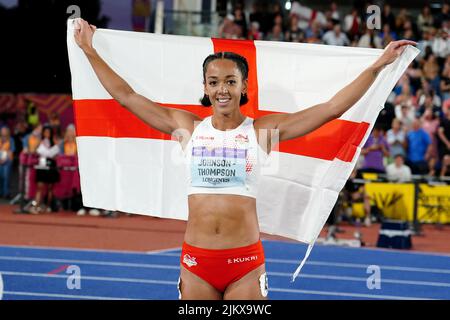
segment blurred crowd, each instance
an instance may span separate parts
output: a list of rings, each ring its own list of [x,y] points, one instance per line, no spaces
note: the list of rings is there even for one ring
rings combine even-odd
[[[450,42],[448,38],[450,11],[450,4],[444,1],[438,11],[425,4],[417,15],[412,15],[407,8],[392,8],[387,2],[381,9],[381,22],[380,29],[367,28],[367,6],[343,11],[335,1],[323,12],[302,5],[293,0],[291,10],[286,10],[276,3],[267,9],[256,0],[250,13],[245,11],[243,1],[235,1],[235,5],[231,12],[224,17],[218,28],[218,35],[223,38],[280,41],[360,47],[383,48],[391,41],[399,39],[409,39],[417,42],[420,53],[398,82],[389,96],[363,149],[352,178],[361,177],[363,173],[382,174],[388,181],[409,182],[415,174],[443,180],[450,175]],[[52,188],[59,178],[59,168],[55,159],[59,156],[76,157],[75,130],[73,124],[62,129],[57,113],[50,114],[47,124],[41,124],[35,107],[31,104],[25,117],[17,121],[13,132],[6,126],[0,125],[0,197],[11,199],[10,182],[13,161],[19,162],[20,154],[34,154],[38,162],[35,166],[37,188],[30,210],[31,214],[46,210],[41,204],[47,203],[47,211],[52,209]],[[353,183],[351,178],[343,190],[345,199],[350,202],[357,201],[364,203],[367,221],[370,225],[370,201],[362,186]],[[90,208],[84,208],[80,205],[74,209],[81,215],[88,213],[98,215],[100,211]]]
[[[393,40],[404,39],[416,41],[421,53],[408,68],[406,73],[399,81],[390,95],[362,152],[358,167],[362,171],[388,174],[393,181],[409,181],[412,174],[430,175],[438,178],[450,175],[450,54],[450,42],[448,38],[450,9],[449,3],[443,1],[439,11],[433,11],[429,5],[424,5],[419,14],[413,16],[406,7],[393,9],[387,2],[381,9],[380,29],[367,27],[367,4],[360,8],[355,7],[347,12],[343,11],[335,1],[331,2],[327,10],[323,12],[302,5],[295,0],[290,10],[285,10],[277,2],[266,9],[260,2],[256,1],[251,12],[245,12],[243,2],[237,2],[231,13],[225,16],[218,29],[218,35],[223,38],[280,41],[360,47],[383,48]]]

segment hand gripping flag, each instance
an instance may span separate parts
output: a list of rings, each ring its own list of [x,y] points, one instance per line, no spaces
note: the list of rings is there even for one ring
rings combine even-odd
[[[93,40],[93,45],[101,57],[138,93],[165,107],[185,109],[204,117],[210,115],[213,110],[201,106],[199,101],[203,94],[202,62],[209,54],[221,51],[232,51],[246,57],[249,64],[249,102],[241,108],[243,114],[253,118],[275,113],[292,113],[326,101],[353,80],[382,54],[383,50],[280,42],[233,40],[155,34],[96,29]],[[68,20],[67,42],[72,81],[82,195],[85,206],[160,217],[186,220],[188,216],[186,166],[182,162],[174,160],[181,151],[179,142],[145,124],[115,101],[102,86],[84,54],[73,39],[73,20]],[[263,170],[256,201],[260,231],[301,241],[309,245],[306,255],[294,276],[294,280],[309,254],[357,160],[358,156],[383,105],[397,81],[418,53],[416,48],[408,46],[399,59],[383,70],[365,95],[349,110],[339,118],[302,137],[280,143],[270,154],[265,165],[269,170]]]

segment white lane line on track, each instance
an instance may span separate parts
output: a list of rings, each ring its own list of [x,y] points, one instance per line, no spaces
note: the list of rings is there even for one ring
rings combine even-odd
[[[332,296],[348,297],[361,298],[367,298],[389,300],[434,300],[432,299],[417,297],[404,297],[400,296],[380,295],[360,294],[356,293],[344,292],[333,292],[319,291],[305,290],[287,289],[283,289],[273,288],[268,291],[271,292],[285,292],[290,293],[319,295]]]
[[[138,300],[136,299],[123,298],[113,297],[90,296],[78,295],[74,295],[58,294],[48,293],[26,292],[8,291],[4,291],[4,295],[29,296],[41,297],[54,298],[63,298],[76,299],[97,300]]]
[[[89,276],[83,275],[82,279],[86,280],[101,281],[129,282],[133,283],[150,284],[159,284],[176,285],[178,281],[170,281],[146,279],[132,278],[101,277],[95,276]],[[404,285],[430,286],[435,287],[450,287],[450,283],[419,281],[388,279],[383,278],[381,283],[388,283]],[[326,280],[349,281],[366,282],[367,278],[340,276],[325,275],[305,274],[300,274],[299,278],[319,279]],[[55,278],[67,278],[69,275],[61,274],[48,274],[24,272],[0,271],[1,274],[11,276],[27,276],[32,277]],[[272,272],[268,272],[268,276],[275,276],[292,278],[292,274],[288,273]]]
[[[175,247],[171,248],[154,250],[144,251],[119,250],[99,249],[80,248],[64,247],[57,247],[37,246],[15,245],[5,245],[1,244],[0,249],[4,247],[9,249],[13,248],[24,249],[47,250],[62,251],[87,252],[92,253],[92,252],[107,253],[131,254],[143,255],[157,253],[155,254],[165,253],[169,253],[175,251],[179,251],[181,247]]]
[[[5,256],[0,256],[0,260],[22,261],[41,262],[69,263],[76,264],[82,264],[105,265],[111,266],[153,268],[164,267],[175,269],[178,269],[178,266],[172,266],[153,264],[132,263],[99,261],[87,260],[56,259],[27,257]],[[391,266],[387,265],[378,265],[383,270],[403,271],[412,272],[433,273],[450,274],[450,269],[419,268]],[[309,261],[305,265],[311,265],[332,267],[353,268],[361,268],[366,269],[370,265],[366,264],[340,263],[331,262]],[[297,266],[299,262],[295,260],[266,259],[266,263],[292,264]],[[170,256],[168,254],[151,254],[154,255]]]
[[[416,297],[393,296],[389,295],[375,295],[346,292],[342,292],[305,290],[294,289],[276,288],[269,288],[269,292],[278,292],[304,294],[310,294],[331,296],[352,297],[364,298],[383,299],[406,300],[421,300],[425,299],[429,300],[428,298]],[[82,276],[83,280],[103,281],[120,282],[156,284],[176,286],[177,281],[164,281],[148,279],[113,278],[105,277],[98,277]],[[4,272],[2,270],[2,274],[21,276],[39,277],[48,278],[67,278],[63,275],[33,274],[33,273]],[[115,299],[117,298],[99,297],[93,297],[93,299]],[[51,294],[56,297],[71,297],[66,295]],[[90,296],[71,296],[75,298],[86,298]],[[11,292],[5,291],[4,295],[11,294]],[[29,293],[22,292],[23,294],[32,295],[34,293]],[[47,296],[47,294],[43,294],[41,295]]]

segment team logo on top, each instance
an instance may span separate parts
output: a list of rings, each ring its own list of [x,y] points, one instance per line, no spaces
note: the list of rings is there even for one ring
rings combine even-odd
[[[249,135],[237,134],[239,135],[235,136],[235,142],[240,143],[247,143],[249,141],[248,136]]]
[[[197,264],[196,259],[195,257],[191,257],[189,254],[185,254],[183,257],[183,262],[190,267],[198,265]]]

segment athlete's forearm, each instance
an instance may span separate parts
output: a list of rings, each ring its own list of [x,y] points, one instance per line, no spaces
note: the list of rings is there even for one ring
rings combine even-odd
[[[377,62],[365,70],[354,80],[335,95],[330,100],[331,105],[335,112],[332,112],[338,117],[340,116],[353,106],[356,102],[360,100],[374,82],[378,75],[385,66]]]
[[[113,70],[108,65],[99,55],[93,47],[89,49],[84,49],[84,52],[96,74],[98,78],[104,87],[113,98],[123,105],[126,100],[126,97],[135,92],[130,86],[129,86],[127,82],[123,79]]]

